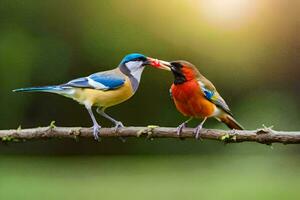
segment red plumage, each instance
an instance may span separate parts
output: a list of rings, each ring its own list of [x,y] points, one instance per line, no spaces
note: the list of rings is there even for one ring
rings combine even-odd
[[[211,102],[206,99],[200,89],[199,83],[195,80],[189,80],[184,83],[176,85],[177,84],[172,84],[171,89],[172,96],[177,109],[184,115],[187,116],[199,118],[202,118],[211,116],[215,112],[216,106]]]
[[[199,138],[199,133],[207,117],[214,117],[220,121],[226,124],[229,128],[240,130],[244,128],[234,119],[230,110],[224,99],[220,95],[217,91],[213,84],[201,74],[195,66],[188,62],[184,61],[173,61],[170,68],[174,76],[174,82],[171,87],[170,91],[176,107],[184,116],[195,118],[204,118],[204,120],[199,124],[195,130],[196,138]],[[177,133],[179,134],[189,120],[185,121],[185,122],[178,126],[178,130]]]

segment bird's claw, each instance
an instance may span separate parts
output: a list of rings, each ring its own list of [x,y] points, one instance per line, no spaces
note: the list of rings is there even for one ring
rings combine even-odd
[[[186,128],[186,123],[185,122],[181,124],[177,127],[177,135],[180,136],[183,129],[184,128]]]
[[[202,124],[200,125],[199,125],[195,128],[193,132],[194,132],[195,136],[195,139],[199,139],[200,137],[200,132],[202,128]]]
[[[93,127],[93,131],[94,139],[98,141],[100,141],[100,137],[99,137],[101,126],[97,124],[96,123]]]
[[[116,121],[115,124],[114,131],[117,133],[119,129],[119,128],[123,128],[124,126],[122,122],[118,121]],[[123,137],[119,137],[119,138],[122,142],[126,142],[126,139]]]
[[[118,121],[116,122],[115,123],[114,131],[117,132],[118,132],[119,128],[123,128],[124,126],[122,122]]]

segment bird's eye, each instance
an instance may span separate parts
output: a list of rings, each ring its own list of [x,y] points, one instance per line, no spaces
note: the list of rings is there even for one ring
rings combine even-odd
[[[132,61],[146,61],[147,59],[142,57],[138,57],[131,60]]]
[[[174,62],[170,64],[175,68],[181,68],[182,66],[180,63]]]
[[[132,62],[139,61],[139,59],[138,58],[134,58],[130,60],[127,62]]]

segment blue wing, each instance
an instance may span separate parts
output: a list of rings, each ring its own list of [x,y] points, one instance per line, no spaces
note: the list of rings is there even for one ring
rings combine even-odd
[[[232,114],[228,106],[225,101],[221,96],[216,90],[214,87],[209,87],[212,89],[208,89],[208,88],[203,82],[199,81],[200,87],[206,98],[217,106],[221,108],[226,112],[231,115],[233,115]]]
[[[106,72],[102,72],[90,75],[91,76],[75,79],[63,85],[64,86],[68,87],[87,88],[102,90],[110,90],[118,88],[122,86],[125,82],[125,78],[118,74],[113,74],[112,72],[114,71],[110,71]]]

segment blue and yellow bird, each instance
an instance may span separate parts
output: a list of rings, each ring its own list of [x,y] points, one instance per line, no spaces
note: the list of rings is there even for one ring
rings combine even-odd
[[[198,71],[197,67],[186,61],[181,60],[169,62],[160,61],[160,65],[169,66],[174,76],[174,81],[170,89],[170,93],[173,100],[178,111],[182,113],[184,116],[191,117],[177,127],[177,133],[179,136],[182,130],[190,120],[194,118],[199,118],[204,120],[196,127],[194,131],[196,139],[198,139],[200,131],[203,125],[207,118],[213,117],[222,122],[226,124],[229,128],[233,129],[242,130],[243,128],[233,117],[232,113],[225,101],[218,92],[213,84]]]
[[[34,87],[15,89],[14,92],[46,92],[58,94],[73,99],[83,105],[88,111],[93,123],[93,132],[95,140],[99,140],[99,132],[101,127],[97,122],[93,113],[92,108],[93,106],[97,107],[97,112],[115,124],[116,130],[123,126],[122,122],[116,120],[107,114],[105,113],[105,109],[123,102],[132,97],[137,90],[139,85],[142,73],[146,65],[149,65],[158,68],[165,68],[166,66],[160,64],[159,60],[136,53],[125,56],[117,68],[107,71],[100,72],[84,77],[75,79],[63,84],[51,86]]]

